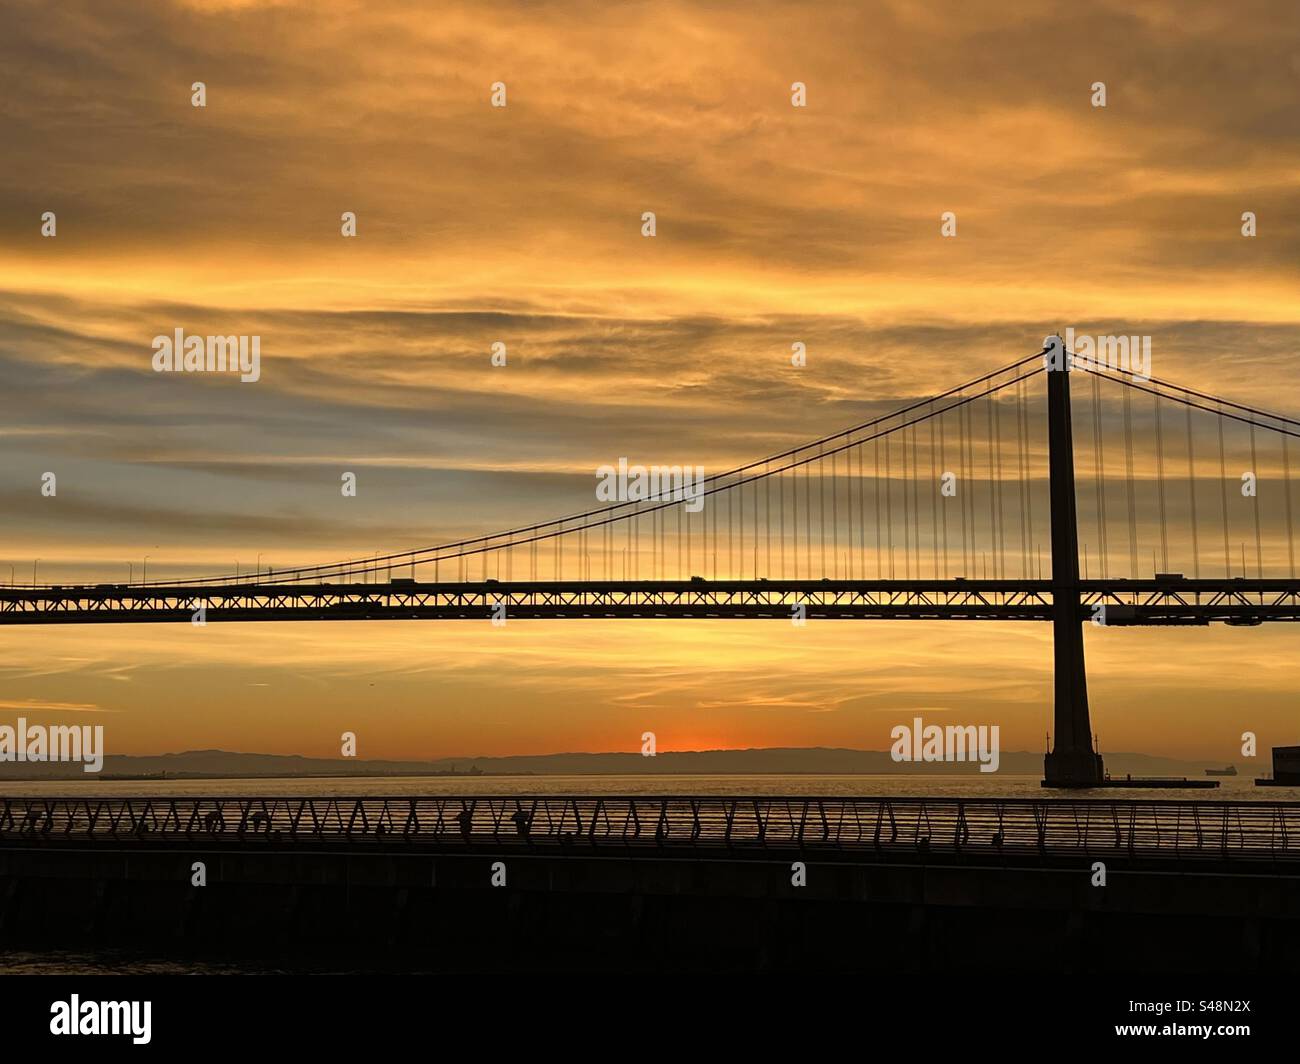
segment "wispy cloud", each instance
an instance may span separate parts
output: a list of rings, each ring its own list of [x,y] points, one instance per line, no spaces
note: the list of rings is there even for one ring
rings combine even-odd
[[[0,703],[0,712],[14,712],[27,714],[104,713],[112,713],[119,711],[95,705],[76,703],[33,700],[22,700],[2,699]]]

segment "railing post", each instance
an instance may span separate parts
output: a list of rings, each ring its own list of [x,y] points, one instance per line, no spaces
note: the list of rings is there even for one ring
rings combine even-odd
[[[1044,787],[1089,787],[1100,783],[1104,776],[1102,758],[1094,752],[1087,694],[1080,603],[1077,527],[1069,380],[1071,355],[1058,335],[1045,341],[1044,359],[1047,371],[1053,630],[1054,656],[1054,748],[1045,756]]]

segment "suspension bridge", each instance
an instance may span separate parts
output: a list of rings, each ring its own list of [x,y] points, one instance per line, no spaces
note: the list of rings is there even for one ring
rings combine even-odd
[[[308,567],[127,583],[0,585],[0,624],[219,622],[432,619],[725,618],[1050,621],[1054,632],[1054,744],[1044,767],[1049,786],[1091,786],[1104,780],[1102,758],[1093,750],[1083,653],[1083,624],[1176,626],[1300,621],[1289,443],[1300,431],[1297,420],[1067,353],[1061,342],[939,394],[806,444],[703,479],[691,492],[660,484],[658,492],[540,523],[436,546]]]

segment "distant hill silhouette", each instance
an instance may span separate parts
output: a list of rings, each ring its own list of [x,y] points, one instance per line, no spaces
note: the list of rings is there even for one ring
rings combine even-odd
[[[215,778],[452,775],[539,775],[831,775],[890,774],[977,775],[977,763],[895,763],[887,751],[815,747],[811,748],[770,748],[665,752],[646,758],[637,753],[564,753],[499,757],[459,757],[422,761],[404,761],[310,758],[301,756],[202,750],[149,756],[107,755],[100,774],[83,773],[80,764],[0,763],[0,779],[89,779],[119,777]],[[1184,761],[1137,753],[1106,753],[1106,765],[1112,775],[1203,776],[1205,767],[1222,767],[1223,761]],[[1043,758],[1041,752],[1002,752],[999,775],[1042,775]]]

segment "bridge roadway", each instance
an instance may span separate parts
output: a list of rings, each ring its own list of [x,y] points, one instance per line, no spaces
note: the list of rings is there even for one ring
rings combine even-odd
[[[808,619],[879,619],[1051,621],[1053,588],[1051,580],[753,580],[713,581],[696,578],[686,581],[494,581],[430,583],[399,579],[366,583],[275,583],[0,586],[0,624],[168,623],[191,622],[201,606],[205,622],[442,619],[719,618],[790,619],[801,605]],[[1080,620],[1098,620],[1109,625],[1254,625],[1269,621],[1300,621],[1300,579],[1194,579],[1176,576],[1137,580],[1080,580]]]

